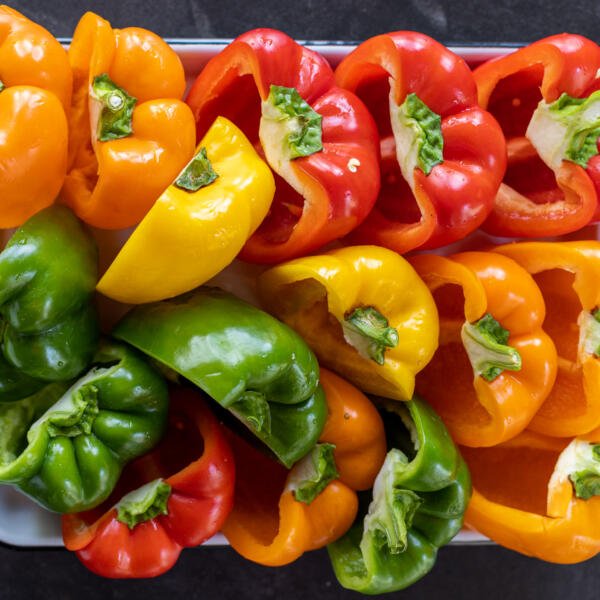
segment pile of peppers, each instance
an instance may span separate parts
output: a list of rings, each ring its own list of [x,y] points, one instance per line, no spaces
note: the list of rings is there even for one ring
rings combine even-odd
[[[186,75],[178,55],[153,32],[134,27],[118,29],[94,13],[84,14],[66,51],[49,32],[9,7],[0,6],[0,115],[0,417],[0,484],[10,485],[50,511],[61,514],[64,543],[90,571],[111,578],[155,577],[173,567],[183,549],[200,545],[219,531],[244,558],[270,568],[289,564],[308,551],[325,547],[340,585],[369,595],[402,590],[433,570],[438,552],[466,525],[514,551],[559,563],[578,562],[600,553],[600,244],[594,224],[600,219],[600,46],[578,34],[552,36],[472,69],[464,60],[425,34],[398,30],[365,40],[333,69],[325,58],[278,31],[260,28],[243,34],[206,63],[186,95]]]

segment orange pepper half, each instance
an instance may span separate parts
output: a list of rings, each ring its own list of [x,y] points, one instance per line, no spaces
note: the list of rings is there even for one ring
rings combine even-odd
[[[600,317],[593,318],[600,305],[600,241],[577,241],[573,242],[530,242],[501,246],[495,250],[514,260],[533,275],[544,297],[547,311],[544,326],[553,340],[559,353],[557,378],[550,394],[531,422],[529,428],[542,434],[562,437],[581,435],[600,426]]]
[[[84,222],[105,229],[121,229],[137,224],[192,157],[195,149],[195,123],[191,110],[180,100],[186,87],[183,67],[175,52],[156,34],[141,28],[112,29],[109,23],[95,14],[88,12],[80,19],[68,53],[74,75],[74,95],[70,121],[69,169],[62,192],[62,198]]]
[[[305,460],[311,460],[310,454],[289,471],[236,436],[231,436],[235,456],[237,477],[234,507],[222,530],[232,547],[247,559],[268,566],[279,566],[291,563],[307,551],[323,547],[342,536],[354,522],[358,509],[357,491],[371,488],[386,455],[386,444],[383,423],[374,405],[355,387],[328,371],[321,370],[321,382],[327,399],[329,416],[319,442],[335,445],[334,456],[338,474],[310,503],[297,500],[295,483],[304,476]]]
[[[493,448],[477,449],[461,448],[462,455],[468,463],[473,485],[473,494],[465,516],[465,524],[477,530],[499,544],[521,553],[555,563],[577,563],[596,555],[600,550],[600,496],[594,495],[589,483],[591,479],[598,480],[599,459],[594,457],[600,447],[592,441],[600,439],[600,429],[582,438],[570,439],[548,437],[528,431],[509,441]]]
[[[67,164],[68,129],[65,111],[69,107],[72,89],[72,76],[66,52],[48,31],[7,6],[0,7],[0,229],[20,226],[31,216],[54,202],[64,180]]]
[[[541,328],[546,313],[543,298],[533,278],[515,262],[505,257],[490,252],[466,252],[449,257],[422,255],[411,258],[411,263],[432,291],[440,317],[440,345],[430,364],[417,376],[416,391],[428,400],[441,417],[457,442],[469,446],[492,446],[514,437],[526,427],[550,392],[556,376],[556,350],[551,339]]]

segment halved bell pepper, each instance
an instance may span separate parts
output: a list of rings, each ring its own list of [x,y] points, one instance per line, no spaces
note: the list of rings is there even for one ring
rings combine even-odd
[[[386,445],[383,423],[374,405],[356,388],[328,371],[321,369],[321,379],[328,407],[328,418],[318,445],[289,472],[236,436],[231,436],[238,470],[234,507],[222,530],[234,550],[249,560],[268,566],[280,566],[294,561],[307,551],[323,547],[343,535],[353,523],[358,509],[358,500],[355,490],[365,490],[371,487],[385,457]]]
[[[32,217],[14,233],[0,256],[0,402],[10,401],[25,397],[42,387],[44,382],[70,380],[84,370],[90,361],[97,347],[99,329],[96,311],[91,302],[97,277],[97,248],[92,238],[66,207],[56,205],[44,209]]]
[[[159,198],[127,241],[98,284],[98,290],[105,295],[122,302],[136,304],[169,298],[196,288],[218,273],[232,261],[267,214],[274,194],[275,184],[270,170],[240,130],[224,117],[218,117],[197,147],[196,155],[174,181]]]
[[[106,343],[96,353],[91,370],[67,389],[68,384],[54,384],[19,402],[0,405],[0,427],[2,431],[2,442],[0,450],[0,483],[11,483],[44,507],[60,513],[87,510],[104,501],[112,491],[126,463],[150,450],[160,439],[165,428],[168,403],[167,387],[162,377],[133,350],[121,344]]]
[[[558,351],[558,367],[556,380],[549,395],[527,427],[542,434],[563,437],[570,437],[587,433],[600,425],[600,241],[578,241],[574,242],[531,242],[501,246],[494,250],[516,261],[533,276],[543,295],[546,306],[546,317],[543,325],[553,340]]]
[[[104,229],[120,229],[136,225],[193,156],[195,145],[195,127],[191,111],[181,100],[185,87],[184,71],[178,56],[161,38],[149,31],[140,28],[112,29],[109,22],[88,11],[81,19],[75,31],[69,50],[69,57],[74,76],[74,92],[69,124],[69,168],[60,197],[85,222]]]
[[[63,183],[67,166],[68,129],[65,111],[69,110],[72,88],[72,76],[67,54],[58,41],[45,29],[11,8],[3,5],[0,12],[0,228],[18,227],[31,216],[54,202]]]
[[[346,234],[361,222],[371,209],[379,191],[378,140],[375,124],[361,101],[353,94],[335,86],[332,70],[325,58],[299,44],[283,33],[272,29],[257,29],[243,34],[207,63],[194,84],[187,99],[196,119],[198,137],[203,136],[218,115],[223,115],[239,126],[255,147],[260,147],[273,171],[277,173],[275,198],[268,216],[247,243],[241,255],[244,260],[260,263],[275,263],[308,253]]]
[[[323,429],[327,411],[322,389],[318,384],[319,372],[317,360],[303,340],[293,331],[266,313],[217,288],[200,288],[194,292],[166,301],[137,306],[119,322],[113,332],[114,336],[129,343],[162,365],[176,378],[178,374],[196,385],[229,411],[269,447],[283,464],[289,467],[311,450]]]
[[[594,42],[578,35],[560,34],[543,39],[503,57],[486,62],[474,71],[480,104],[497,118],[507,139],[508,165],[506,175],[498,193],[493,211],[483,227],[489,233],[502,236],[535,237],[561,235],[581,229],[592,220],[597,209],[597,196],[593,182],[585,170],[590,157],[598,153],[597,141],[600,130],[600,121],[597,116],[600,92],[590,95],[588,88],[594,84],[600,64],[600,48]]]
[[[450,436],[440,419],[428,405],[416,398],[404,404],[388,402],[383,405],[390,417],[396,417],[386,427],[391,446],[374,484],[371,502],[366,512],[345,536],[327,547],[337,580],[343,587],[367,594],[380,594],[404,589],[426,575],[434,567],[438,548],[448,543],[461,529],[464,514],[471,492],[469,472]]]
[[[581,438],[573,439],[548,437],[528,431],[511,440],[493,448],[475,449],[463,448],[462,452],[471,472],[473,483],[473,494],[465,518],[465,523],[500,544],[515,551],[547,561],[568,564],[586,560],[600,552],[600,488],[597,484],[600,480],[600,431],[596,430]]]
[[[64,515],[62,521],[63,538],[67,549],[76,552],[79,559],[90,570],[105,577],[118,578],[155,577],[169,570],[176,562],[183,548],[199,545],[219,531],[233,504],[235,469],[232,453],[221,426],[198,393],[190,389],[172,388],[170,396],[169,427],[165,438],[153,452],[128,465],[124,472],[117,490],[105,504],[88,512]]]
[[[417,378],[416,391],[426,397],[441,417],[457,442],[469,446],[491,446],[515,436],[527,426],[550,392],[556,376],[557,362],[556,350],[551,338],[541,329],[545,316],[545,307],[542,295],[531,276],[513,260],[490,252],[467,252],[448,257],[424,255],[413,257],[411,263],[433,292],[440,316],[440,347],[430,363]]]
[[[506,167],[506,148],[502,131],[493,117],[478,106],[476,88],[472,73],[464,60],[428,36],[410,31],[399,31],[376,36],[362,43],[341,62],[335,73],[337,85],[356,93],[365,103],[375,117],[381,139],[382,190],[375,206],[365,221],[352,235],[351,239],[359,243],[375,243],[403,253],[416,248],[435,248],[463,238],[478,227],[490,213]]]
[[[301,258],[269,269],[259,277],[259,293],[266,308],[300,333],[316,354],[323,365],[337,372],[364,391],[381,396],[406,401],[412,397],[416,373],[425,367],[438,346],[438,319],[434,301],[428,289],[407,261],[393,251],[373,246],[358,246],[334,250],[323,255]]]

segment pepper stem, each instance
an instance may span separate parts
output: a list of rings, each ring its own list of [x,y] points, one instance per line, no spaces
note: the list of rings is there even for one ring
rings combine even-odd
[[[76,437],[82,434],[90,435],[95,418],[99,412],[98,403],[98,389],[91,384],[83,386],[68,393],[47,412],[42,418],[46,421],[47,431],[50,437],[66,436],[71,437]]]
[[[579,315],[578,323],[580,330],[580,335],[579,344],[580,352],[598,357],[600,357],[600,307],[591,312],[584,311]]]
[[[382,366],[385,361],[384,355],[386,348],[393,348],[398,345],[399,339],[397,330],[389,325],[387,318],[371,306],[355,308],[351,313],[347,314],[342,325],[344,336],[347,342],[355,348],[361,356],[372,360]]]
[[[251,428],[257,432],[262,432],[268,435],[271,431],[271,414],[269,404],[264,394],[260,392],[251,390],[247,390],[230,408],[231,412],[243,421],[249,424]]]
[[[159,515],[168,515],[168,509],[167,503],[171,493],[171,486],[161,479],[156,479],[124,496],[116,506],[117,512],[117,520],[127,525],[129,529],[133,529],[139,524],[150,520]]]
[[[4,83],[0,80],[0,92],[2,92],[5,88],[6,87]]]
[[[97,139],[102,142],[126,137],[132,134],[132,128],[133,112],[137,99],[129,95],[126,91],[115,84],[106,73],[95,77],[93,81],[91,95],[100,105],[101,110],[98,120]]]
[[[194,192],[213,183],[218,178],[218,174],[214,171],[211,163],[208,158],[206,148],[202,147],[186,166],[174,182],[175,186],[190,192]]]
[[[595,444],[576,438],[562,451],[558,459],[549,483],[549,488],[568,478],[573,486],[576,497],[587,500],[594,496],[600,496],[600,444]]]
[[[507,344],[510,333],[489,313],[474,324],[465,322],[461,331],[461,336],[464,347],[469,357],[475,375],[483,377],[487,381],[494,381],[504,370],[519,371],[522,366],[521,356],[517,350]]]
[[[306,504],[310,504],[327,486],[332,481],[338,478],[339,474],[336,467],[334,456],[335,445],[327,443],[316,444],[313,450],[296,464],[291,472],[288,482],[287,489],[293,491],[295,499]]]

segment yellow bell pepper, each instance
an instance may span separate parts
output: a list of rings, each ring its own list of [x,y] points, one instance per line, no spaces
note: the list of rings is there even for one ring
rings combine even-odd
[[[267,214],[275,191],[274,179],[270,170],[241,131],[227,119],[218,117],[198,146],[194,157],[177,178],[159,198],[129,238],[96,287],[103,294],[121,302],[135,304],[156,301],[175,296],[201,285],[220,271],[230,263]]]
[[[427,287],[407,261],[393,251],[374,246],[357,246],[334,250],[323,255],[300,258],[277,266],[264,272],[259,279],[259,293],[265,306],[304,337],[323,365],[338,373],[366,392],[399,400],[410,400],[413,394],[416,373],[425,367],[437,349],[439,324],[436,305]]]

